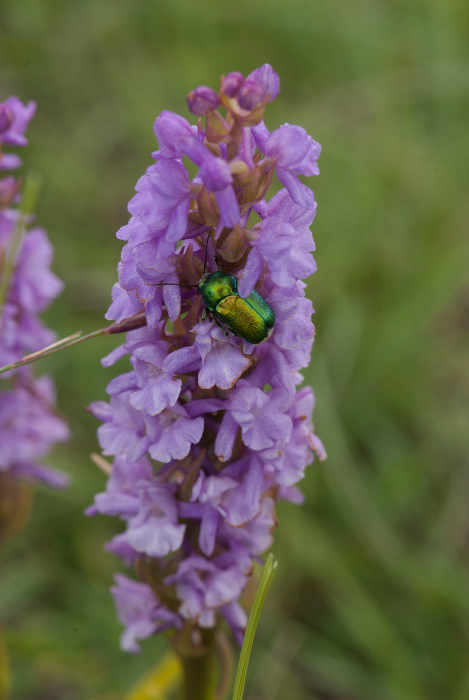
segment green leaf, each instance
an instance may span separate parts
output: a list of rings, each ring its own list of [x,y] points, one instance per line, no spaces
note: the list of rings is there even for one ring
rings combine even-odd
[[[242,700],[248,665],[255,634],[262,609],[265,599],[278,563],[273,561],[273,555],[269,554],[259,584],[258,588],[250,614],[238,665],[233,695],[233,700]]]

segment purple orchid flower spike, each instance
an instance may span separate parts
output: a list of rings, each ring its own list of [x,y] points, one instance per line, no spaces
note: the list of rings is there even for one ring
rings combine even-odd
[[[304,279],[315,271],[314,242],[309,228],[317,211],[313,193],[298,177],[316,175],[320,147],[301,127],[286,125],[269,134],[262,120],[265,108],[279,93],[279,77],[268,63],[246,77],[234,71],[222,77],[218,93],[203,85],[188,94],[189,111],[202,117],[195,126],[175,113],[164,111],[154,122],[159,148],[152,154],[156,161],[137,184],[137,193],[129,204],[131,219],[117,234],[125,243],[119,268],[119,279],[107,317],[121,321],[144,311],[148,328],[129,332],[126,344],[104,359],[105,366],[129,357],[130,368],[108,384],[110,403],[96,402],[90,409],[102,423],[97,433],[104,453],[115,457],[107,489],[87,512],[120,516],[126,528],[107,545],[127,564],[136,566],[140,583],[119,576],[113,590],[123,626],[122,648],[137,651],[137,641],[170,626],[174,646],[184,656],[186,640],[199,647],[206,631],[226,623],[240,641],[247,618],[239,599],[253,573],[253,564],[272,543],[276,502],[283,498],[298,503],[303,498],[297,486],[308,464],[327,455],[312,426],[313,393],[309,387],[297,388],[302,381],[300,370],[309,364],[314,333],[312,304],[306,297]],[[271,332],[259,344],[230,333],[216,314],[205,311],[198,285],[204,274],[218,271],[236,276],[236,292],[226,292],[229,299],[245,298],[254,293],[267,302],[276,318]],[[274,173],[285,187],[272,197],[267,196]],[[197,167],[192,181],[185,165],[188,158]],[[251,211],[257,214],[261,222],[249,225]]]
[[[45,231],[37,227],[27,228],[27,218],[20,208],[20,181],[10,174],[0,180],[0,366],[9,365],[53,342],[56,335],[42,323],[39,315],[62,290],[63,284],[50,270],[53,254],[53,249]],[[29,365],[19,369],[10,371],[0,378],[0,501],[3,494],[7,506],[3,513],[19,511],[15,502],[9,503],[10,494],[18,494],[23,480],[42,482],[54,488],[64,488],[68,482],[67,476],[42,463],[55,443],[68,439],[69,431],[63,420],[57,414],[54,382],[48,377],[35,378]],[[16,97],[11,97],[0,104],[0,171],[16,167],[22,163],[16,154],[5,152],[3,147],[26,146],[25,130],[36,109],[34,101],[25,105]],[[8,517],[0,512],[0,541],[9,528]]]

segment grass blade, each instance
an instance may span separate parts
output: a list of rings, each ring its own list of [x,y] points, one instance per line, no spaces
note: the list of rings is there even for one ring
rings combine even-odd
[[[259,584],[249,618],[247,627],[242,647],[236,675],[235,684],[233,694],[233,700],[242,700],[248,665],[255,634],[262,609],[265,599],[278,563],[273,561],[273,555],[269,554]]]

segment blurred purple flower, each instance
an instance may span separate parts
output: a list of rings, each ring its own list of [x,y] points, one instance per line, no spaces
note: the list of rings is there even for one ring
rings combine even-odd
[[[66,486],[68,481],[65,475],[50,468],[37,464],[37,460],[46,455],[54,443],[68,439],[69,433],[67,426],[54,412],[55,394],[53,382],[48,376],[35,380],[28,371],[19,376],[11,389],[0,392],[0,472],[7,472],[18,478],[23,477],[43,482],[51,486],[60,488]]]
[[[8,175],[0,181],[0,287],[2,291],[0,301],[0,366],[14,363],[25,355],[36,351],[54,341],[56,335],[42,323],[38,316],[62,290],[63,284],[50,270],[53,250],[45,231],[39,228],[26,228],[32,217],[24,217],[18,206],[20,181]],[[65,475],[37,462],[46,456],[55,442],[66,440],[69,434],[67,426],[56,414],[54,385],[50,378],[35,379],[29,366],[4,374],[0,382],[0,472],[15,479],[24,478],[43,482],[53,487],[62,488],[69,482]],[[25,106],[17,97],[10,97],[0,105],[0,170],[15,167],[21,163],[15,154],[4,154],[1,145],[26,146],[25,130],[36,109],[34,101]]]
[[[16,154],[2,153],[1,145],[4,143],[11,146],[23,146],[27,145],[27,140],[24,135],[29,122],[34,115],[36,108],[36,104],[32,101],[25,105],[15,96],[9,98],[4,102],[0,104],[0,170],[7,170],[15,168],[21,165],[21,160]]]

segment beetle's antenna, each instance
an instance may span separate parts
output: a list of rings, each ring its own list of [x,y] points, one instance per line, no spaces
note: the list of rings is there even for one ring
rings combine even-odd
[[[205,251],[204,266],[203,271],[203,275],[205,275],[206,269],[207,258],[208,252],[208,243],[210,239],[210,233],[208,233],[206,242]]]
[[[187,287],[198,288],[198,285],[193,284],[179,283],[156,283],[147,286],[161,286],[172,285],[182,287]],[[208,245],[210,238],[210,232],[207,237],[205,248],[204,266],[203,271],[203,275],[205,274],[208,254]],[[217,262],[217,266],[219,267],[218,258],[216,258]]]
[[[182,283],[156,283],[147,286],[165,286],[169,285],[181,287],[189,287],[198,288],[198,285]]]

